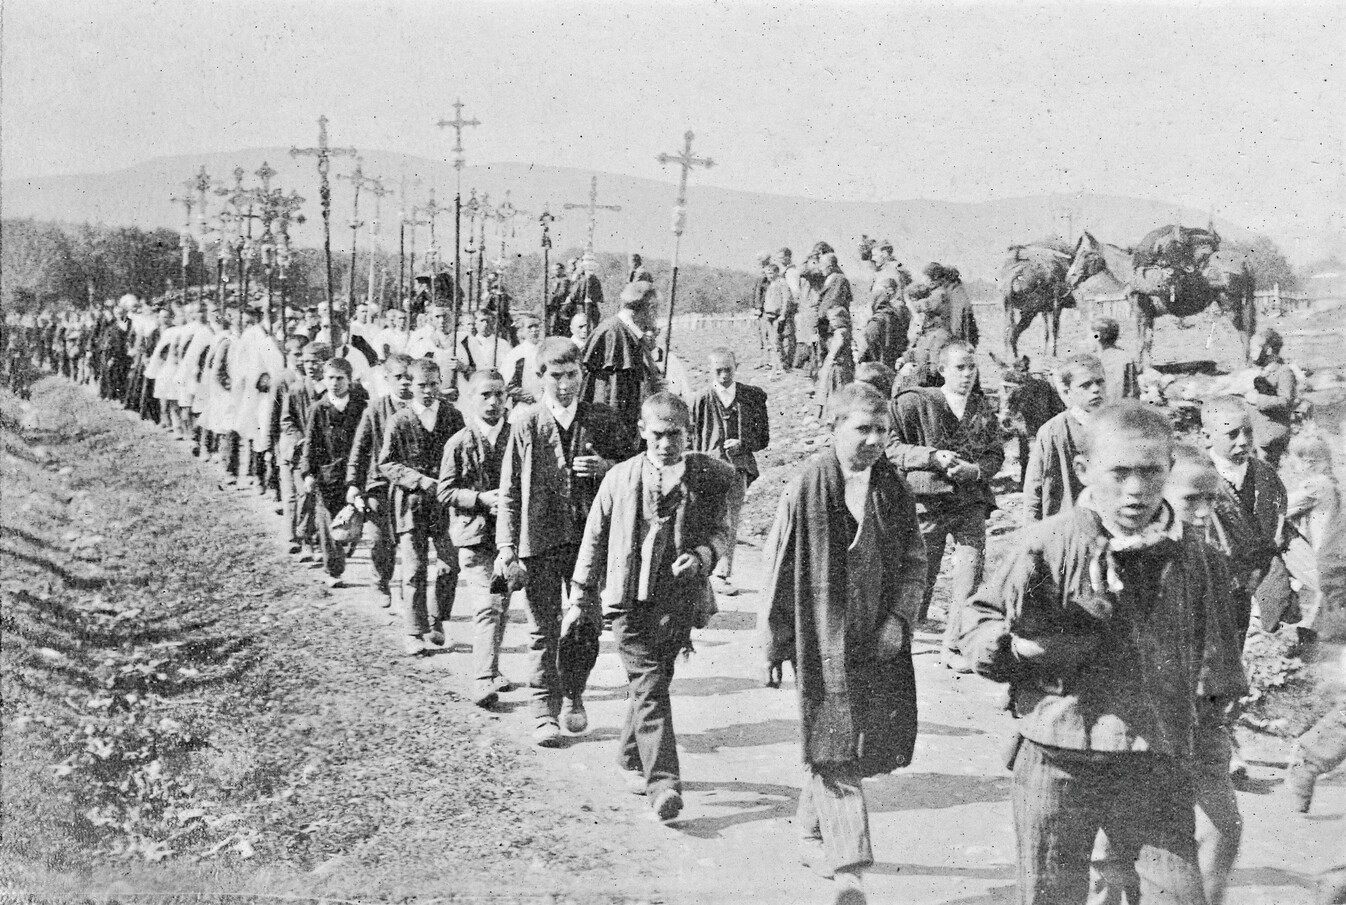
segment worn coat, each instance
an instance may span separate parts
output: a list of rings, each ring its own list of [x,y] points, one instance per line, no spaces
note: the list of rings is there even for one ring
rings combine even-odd
[[[641,539],[638,533],[643,491],[642,463],[646,457],[641,453],[617,465],[605,476],[587,518],[572,581],[599,593],[608,613],[629,609],[634,605],[641,566]],[[696,553],[702,558],[703,573],[697,578],[674,583],[683,614],[690,619],[695,604],[711,595],[709,580],[714,564],[727,553],[734,539],[726,518],[725,502],[735,474],[730,466],[705,454],[692,452],[685,455],[684,494],[674,518],[673,554]]]
[[[1003,464],[1004,454],[1001,430],[996,416],[983,394],[975,391],[970,395],[962,420],[955,418],[940,388],[918,388],[901,392],[896,401],[897,417],[888,456],[904,474],[915,496],[943,496],[950,502],[980,503],[993,510],[997,504],[989,482]],[[940,449],[954,451],[959,457],[980,467],[981,478],[959,485],[950,482],[936,464],[933,454]]]
[[[614,315],[601,322],[589,338],[582,354],[583,377],[579,396],[582,401],[605,404],[616,410],[627,430],[635,434],[642,401],[661,386],[659,370],[649,351],[623,320]]]
[[[444,447],[450,438],[464,427],[464,421],[460,413],[446,400],[440,400],[434,430],[427,431],[416,414],[409,406],[395,414],[390,421],[379,458],[379,470],[392,486],[392,507],[395,529],[399,535],[420,528],[436,530],[443,525],[443,508],[437,500],[438,478]]]
[[[1003,564],[998,574],[973,595],[964,614],[961,648],[980,676],[1010,685],[1011,705],[1020,735],[1039,744],[1073,750],[1108,753],[1149,752],[1189,759],[1195,742],[1198,692],[1222,701],[1236,700],[1245,689],[1238,645],[1242,638],[1229,624],[1229,609],[1221,604],[1230,584],[1223,559],[1194,528],[1180,526],[1148,549],[1111,553],[1107,533],[1094,510],[1080,506],[1026,528],[1019,552]],[[1011,649],[1015,636],[1057,648],[1066,639],[1080,646],[1043,661],[1023,661]]]
[[[760,388],[736,382],[734,404],[727,410],[713,388],[708,388],[696,397],[691,404],[692,430],[691,446],[694,450],[712,455],[732,465],[746,476],[749,485],[758,477],[759,471],[754,454],[765,449],[770,443],[769,421],[766,392]],[[724,441],[734,436],[741,441],[739,452],[730,458],[724,451]]]
[[[599,484],[596,479],[574,477],[569,468],[576,455],[595,454],[611,461],[624,461],[636,452],[633,439],[612,407],[578,401],[568,447],[563,448],[560,428],[545,402],[529,407],[525,414],[513,425],[502,464],[496,538],[497,547],[513,545],[521,558],[539,555],[557,547],[579,544],[585,519]]]
[[[470,547],[487,544],[494,548],[496,537],[496,515],[480,499],[482,493],[499,490],[502,463],[511,433],[511,426],[506,419],[493,443],[475,425],[467,426],[452,437],[445,446],[440,468],[437,495],[440,504],[448,507],[450,540],[457,547]]]
[[[1080,453],[1084,428],[1068,410],[1057,415],[1045,423],[1038,431],[1032,443],[1023,483],[1023,507],[1025,524],[1030,524],[1070,508],[1083,489],[1083,485],[1076,472],[1075,459]]]
[[[406,407],[406,403],[391,396],[383,396],[366,407],[357,427],[347,470],[346,484],[359,488],[361,492],[368,493],[387,487],[388,482],[379,470],[378,462],[388,424],[394,414]]]
[[[858,527],[845,505],[843,472],[835,453],[829,450],[810,458],[784,492],[766,548],[770,561],[767,595],[766,646],[769,662],[794,662],[801,710],[803,760],[809,765],[856,764],[863,775],[876,775],[910,764],[916,735],[916,695],[909,640],[900,652],[882,651],[878,643],[883,627],[893,619],[904,624],[908,640],[925,590],[926,558],[911,493],[895,468],[883,458],[872,467],[865,517],[877,543],[881,577],[861,594],[853,597],[847,570]]]

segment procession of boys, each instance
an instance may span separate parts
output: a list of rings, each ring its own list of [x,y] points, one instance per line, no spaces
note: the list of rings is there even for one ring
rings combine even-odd
[[[1242,648],[1254,620],[1293,623],[1304,646],[1314,644],[1318,616],[1346,604],[1343,516],[1325,435],[1290,423],[1297,392],[1276,331],[1260,331],[1253,352],[1262,378],[1246,391],[1203,400],[1198,436],[1178,438],[1166,411],[1138,400],[1134,359],[1119,347],[1116,321],[1094,321],[1095,352],[1070,356],[1050,375],[1063,409],[1028,439],[1022,527],[1011,556],[992,572],[984,568],[994,480],[1006,463],[1001,413],[981,384],[976,317],[956,268],[932,263],[913,281],[888,242],[871,243],[863,277],[846,275],[832,246],[820,241],[798,263],[788,247],[763,256],[751,314],[763,337],[761,360],[745,363],[728,347],[702,350],[705,386],[689,385],[686,364],[660,343],[661,292],[637,255],[622,286],[602,286],[591,256],[561,268],[542,311],[512,310],[501,279],[470,317],[447,273],[389,310],[273,309],[257,300],[175,293],[154,304],[129,295],[96,309],[5,319],[5,381],[22,396],[43,373],[83,385],[172,436],[227,488],[268,498],[293,561],[319,568],[332,588],[355,582],[399,621],[392,656],[419,657],[450,649],[453,614],[467,617],[472,704],[489,710],[505,699],[524,703],[529,737],[544,754],[594,730],[584,698],[608,632],[629,688],[612,769],[656,820],[675,826],[686,802],[670,685],[722,601],[740,594],[733,567],[746,496],[772,443],[771,393],[789,381],[807,382],[829,436],[791,469],[764,545],[761,680],[771,688],[795,687],[802,759],[796,820],[799,866],[831,879],[835,903],[869,902],[864,876],[885,840],[871,837],[864,780],[910,766],[921,729],[912,647],[918,631],[939,639],[942,667],[1003,685],[1016,730],[1008,748],[1020,903],[1224,903],[1243,828],[1234,791],[1244,771],[1232,731],[1247,687]],[[1301,740],[1285,807],[1310,811],[1316,778],[1346,760],[1346,716],[1336,709]],[[512,611],[527,617],[527,670],[509,677],[501,671],[501,643]],[[1320,901],[1346,902],[1346,872],[1324,874]],[[1296,613],[1266,589],[1273,572],[1297,589]],[[354,552],[367,547],[369,575],[352,576]]]

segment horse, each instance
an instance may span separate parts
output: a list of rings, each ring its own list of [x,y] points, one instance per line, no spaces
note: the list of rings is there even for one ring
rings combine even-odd
[[[1028,245],[1013,245],[1008,248],[1010,255],[1002,266],[997,278],[997,284],[1005,314],[1005,343],[1010,359],[1018,358],[1017,342],[1020,336],[1038,315],[1042,315],[1046,334],[1046,346],[1052,356],[1056,356],[1061,314],[1064,308],[1076,306],[1072,292],[1078,284],[1070,284],[1068,276],[1074,255],[1068,246],[1053,241]]]
[[[1144,365],[1150,364],[1155,319],[1164,313],[1180,317],[1191,317],[1205,310],[1214,302],[1229,317],[1240,334],[1245,363],[1249,360],[1255,324],[1252,273],[1245,263],[1238,268],[1207,255],[1204,271],[1196,266],[1202,259],[1195,259],[1191,268],[1137,265],[1134,250],[1100,242],[1086,230],[1068,272],[1067,279],[1074,286],[1105,270],[1125,286],[1137,329],[1140,362]]]

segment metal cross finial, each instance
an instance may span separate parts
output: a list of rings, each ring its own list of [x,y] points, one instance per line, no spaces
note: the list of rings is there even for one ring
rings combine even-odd
[[[692,153],[693,132],[689,129],[684,135],[684,149],[678,154],[660,153],[655,159],[662,165],[678,164],[681,168],[676,206],[679,213],[675,216],[674,227],[675,234],[681,234],[685,217],[680,213],[685,209],[688,174],[693,166],[713,167],[714,161],[710,158],[695,157]]]
[[[269,163],[264,161],[262,166],[254,172],[261,182],[262,187],[261,191],[265,194],[270,192],[270,181],[278,172],[269,166]]]
[[[621,211],[622,207],[618,205],[598,205],[597,200],[597,179],[596,175],[591,178],[591,186],[589,196],[589,202],[585,204],[579,204],[565,203],[562,207],[566,210],[587,210],[589,214],[589,224],[586,251],[591,253],[594,248],[594,240],[596,229],[596,223],[597,211],[601,210],[616,211]]]
[[[464,106],[460,99],[456,99],[453,105],[456,117],[452,120],[441,119],[435,124],[441,128],[454,128],[456,137],[453,149],[455,156],[454,166],[458,171],[463,168],[465,161],[462,143],[462,133],[464,128],[482,125],[478,119],[464,120],[462,116],[462,110]]]
[[[552,243],[550,233],[550,226],[557,218],[551,214],[548,208],[544,207],[544,211],[540,215],[538,219],[542,230],[541,247],[548,249],[552,247]]]
[[[292,147],[290,151],[291,157],[304,156],[317,157],[317,166],[320,178],[320,198],[324,229],[324,251],[326,278],[327,309],[329,324],[333,324],[333,343],[338,340],[333,319],[333,302],[334,290],[332,273],[330,229],[331,194],[328,176],[330,169],[330,159],[334,156],[356,156],[355,148],[334,148],[329,145],[327,129],[328,119],[323,114],[319,119],[319,141],[316,147],[304,148]]]

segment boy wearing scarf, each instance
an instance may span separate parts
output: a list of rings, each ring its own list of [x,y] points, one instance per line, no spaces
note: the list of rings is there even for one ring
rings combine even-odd
[[[1129,900],[1195,905],[1205,902],[1195,844],[1193,763],[1198,753],[1199,700],[1221,709],[1240,693],[1241,663],[1220,608],[1229,584],[1222,557],[1207,544],[1200,528],[1183,525],[1162,497],[1173,460],[1173,432],[1164,414],[1139,403],[1124,402],[1102,407],[1086,426],[1078,467],[1085,488],[1073,508],[1028,528],[1022,551],[971,599],[963,636],[963,646],[979,675],[1010,685],[1010,706],[1019,723],[1011,763],[1014,776],[1012,800],[1018,846],[1018,886],[1023,904],[1086,902],[1091,852],[1101,829],[1125,873]]]
[[[646,451],[614,467],[604,478],[588,516],[572,581],[572,601],[562,628],[562,635],[602,598],[630,687],[628,711],[619,745],[619,766],[630,774],[632,787],[649,797],[653,811],[663,822],[675,818],[682,808],[680,772],[669,695],[677,655],[690,649],[690,631],[709,619],[710,579],[715,563],[726,556],[733,541],[725,504],[738,475],[732,466],[704,453],[686,453],[691,416],[685,401],[670,392],[661,392],[643,401],[638,428]]]

